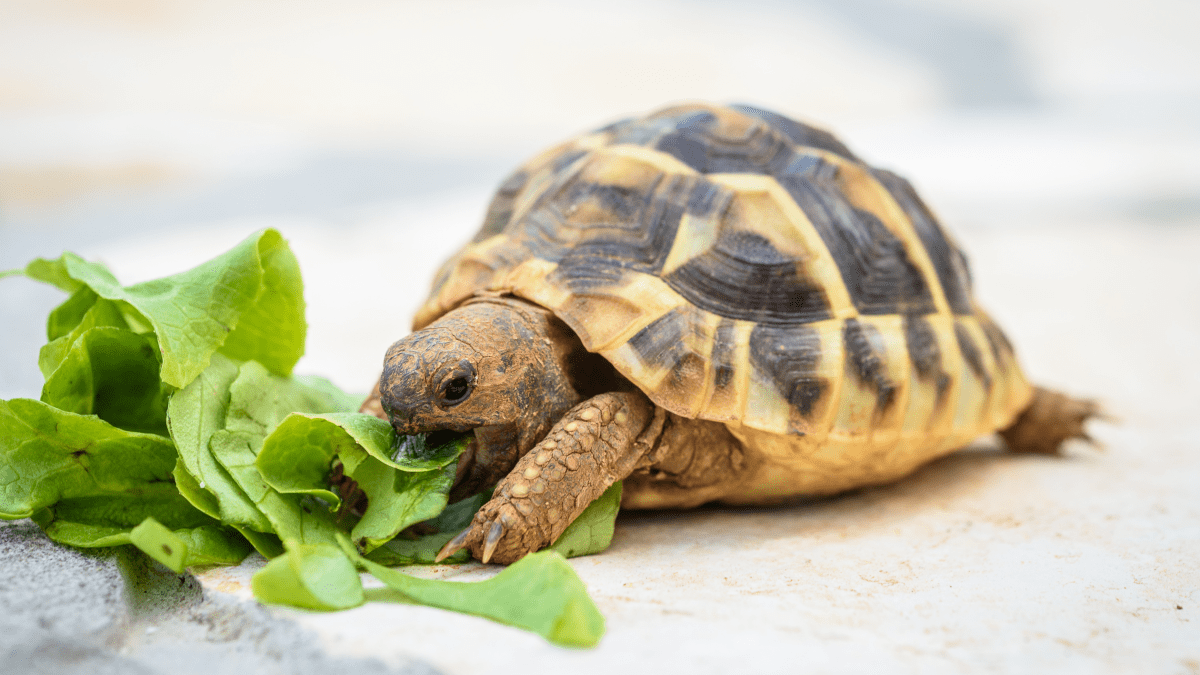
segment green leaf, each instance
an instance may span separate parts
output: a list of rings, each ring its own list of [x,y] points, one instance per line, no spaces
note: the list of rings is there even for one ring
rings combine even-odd
[[[90,288],[82,287],[57,307],[49,314],[47,322],[47,340],[52,341],[68,334],[80,324],[90,309],[95,305],[99,298]],[[116,325],[114,324],[101,324],[105,325]]]
[[[43,401],[62,410],[84,415],[93,414],[122,429],[167,435],[166,414],[168,390],[164,390],[160,380],[157,342],[152,334],[139,334],[121,328],[97,327],[84,331],[64,354],[58,366],[47,379],[41,397]]]
[[[235,321],[236,326],[224,342],[222,352],[236,359],[257,361],[277,375],[289,375],[298,359],[303,355],[307,328],[302,283],[298,262],[282,236],[276,230],[268,229],[244,241],[239,247],[248,246],[252,240],[261,274],[258,293],[253,303],[246,307]]]
[[[272,374],[258,362],[237,363],[219,354],[213,356],[212,363],[193,383],[173,396],[168,409],[171,431],[179,447],[184,470],[196,478],[192,481],[181,481],[181,491],[199,508],[212,511],[214,499],[222,520],[238,528],[265,555],[277,549],[270,537],[251,535],[250,531],[275,534],[285,542],[332,543],[335,527],[325,503],[303,501],[296,495],[283,495],[263,481],[254,463],[266,436],[294,410],[315,413],[343,410],[358,403],[321,378],[284,378]]]
[[[165,522],[173,529],[185,529],[217,524],[193,508],[177,494],[153,494],[149,495],[127,494],[109,495],[100,494],[65,499],[34,513],[33,518],[54,541],[84,548],[113,546],[130,543],[129,535],[132,529],[152,515]]]
[[[344,402],[344,412],[331,412],[318,415],[340,428],[362,449],[379,461],[402,471],[421,472],[441,469],[457,460],[474,436],[471,432],[438,436],[446,440],[426,448],[426,434],[397,437],[389,423],[374,416],[355,412],[362,400],[357,397],[348,397]],[[398,439],[403,439],[403,448],[418,448],[422,457],[412,458],[404,454],[395,456]],[[340,403],[336,396],[331,396],[327,399],[330,404]],[[336,391],[332,385],[326,385]]]
[[[125,431],[96,418],[58,410],[42,402],[28,399],[0,400],[0,518],[27,518],[36,511],[65,499],[88,496],[134,494],[139,496],[177,494],[171,477],[176,459],[176,449],[169,439],[156,435]]]
[[[449,491],[455,479],[455,465],[450,465],[443,469],[420,473],[398,471],[368,456],[350,475],[368,496],[368,508],[350,535],[363,551],[369,551],[394,537],[405,528],[438,515],[446,507]]]
[[[434,528],[441,533],[457,534],[468,527],[472,521],[475,514],[492,496],[492,490],[488,489],[483,492],[448,505],[437,517],[425,522],[427,526]]]
[[[179,457],[185,469],[195,479],[193,490],[191,485],[184,486],[184,495],[201,510],[211,512],[214,500],[222,521],[231,525],[261,532],[272,531],[271,523],[243,491],[213,455],[209,446],[211,437],[217,432],[224,430],[231,399],[229,388],[239,375],[239,364],[219,354],[213,356],[211,365],[187,386],[173,395],[168,406],[168,420],[171,436],[178,447]],[[205,499],[198,490],[206,492],[210,497]]]
[[[357,443],[341,428],[331,423],[319,424],[314,422],[314,417],[294,412],[282,422],[265,440],[255,462],[257,468],[265,482],[282,493],[309,494],[323,498],[335,504],[340,503],[340,496],[330,489],[330,467],[332,459]]]
[[[65,253],[57,260],[34,260],[22,271],[26,276],[52,284],[76,295],[84,286],[100,297],[116,303],[135,331],[156,333],[162,350],[162,381],[182,390],[207,367],[218,350],[236,359],[256,359],[277,375],[288,375],[303,352],[306,331],[302,285],[297,262],[280,234],[272,229],[251,236],[226,253],[181,274],[123,287],[103,265],[88,263],[72,253]],[[52,336],[63,331],[86,301],[83,296],[65,302],[60,316],[54,316],[47,330]]]
[[[229,385],[230,403],[225,426],[229,431],[246,433],[265,438],[286,418],[294,412],[313,414],[344,412],[356,409],[359,401],[342,393],[322,378],[289,378],[273,375],[258,362],[250,361],[241,365],[237,378]]]
[[[543,551],[528,555],[485,582],[466,583],[421,579],[390,569],[362,557],[358,563],[389,588],[367,590],[367,599],[412,602],[474,615],[535,632],[558,645],[593,648],[604,634],[604,619],[588,595],[583,583],[563,557],[555,551]]]
[[[458,564],[470,561],[470,552],[466,549],[460,550],[440,562],[436,561],[437,553],[458,533],[452,532],[440,532],[411,539],[397,537],[366,553],[365,557],[373,562],[389,567],[418,564],[424,565],[441,564]]]
[[[296,495],[283,495],[263,481],[255,463],[266,437],[294,411],[313,414],[341,411],[357,403],[320,378],[286,378],[273,375],[255,361],[241,364],[237,378],[229,386],[230,398],[223,430],[214,432],[209,441],[211,452],[242,491],[268,519],[274,532],[289,546],[293,543],[332,543],[336,529],[326,504]]]
[[[200,486],[199,482],[187,469],[180,457],[172,473],[178,492],[197,509],[215,519],[220,519],[220,511],[219,504],[215,496]]]
[[[236,564],[250,551],[246,541],[194,507],[177,492],[171,478],[177,459],[173,445],[165,437],[124,431],[96,418],[57,410],[39,401],[17,399],[0,403],[0,516],[7,518],[33,517],[54,541],[81,547],[114,546],[133,542],[132,531],[151,515],[191,545],[191,553],[182,558],[183,564]]]
[[[420,524],[421,529],[432,533],[418,536],[403,533],[366,554],[368,558],[374,562],[387,566],[418,564],[437,564],[436,556],[449,540],[469,526],[475,513],[491,498],[492,490],[487,491],[448,505],[439,515]],[[462,549],[444,559],[441,564],[454,564],[470,561],[470,550]]]
[[[619,510],[623,483],[617,482],[611,486],[576,518],[549,548],[568,558],[602,552],[608,548],[611,543],[615,527],[615,519]]]
[[[49,343],[43,346],[40,351],[38,364],[43,376],[48,378],[59,367],[69,351],[82,334],[93,328],[106,327],[129,329],[129,324],[117,303],[100,299],[96,299],[77,320],[73,317],[64,320],[62,324],[55,324],[53,313],[47,330],[52,336]],[[90,289],[82,289],[79,293],[91,293]],[[66,330],[60,335],[54,334],[62,329]],[[156,356],[159,350],[155,343]],[[67,323],[72,324],[67,329]]]
[[[7,270],[0,274],[0,278],[17,275],[23,275],[31,279],[39,281],[53,285],[69,293],[74,293],[84,285],[72,278],[68,272],[62,259],[55,260],[36,258],[21,269]]]
[[[295,543],[311,544],[320,543],[335,544],[336,527],[326,504],[312,499],[304,499],[299,495],[283,495],[266,484],[258,473],[254,464],[255,456],[251,446],[262,441],[248,434],[221,431],[214,435],[211,441],[212,453],[227,469],[238,485],[268,519],[272,530],[289,549]]]
[[[283,553],[284,549],[281,540],[275,535],[271,533],[262,533],[235,526],[232,527],[246,538],[257,552],[269,559],[275,558]]]
[[[342,463],[344,474],[354,480],[368,498],[368,507],[351,531],[351,537],[365,551],[372,550],[410,525],[437,516],[445,507],[455,474],[453,465],[438,470],[416,473],[397,470],[367,452],[357,439],[385,448],[390,429],[383,420],[357,413],[339,413],[324,415],[309,415],[294,413],[282,422],[265,441],[256,461],[256,466],[266,482],[281,492],[307,494],[326,498],[337,504],[341,498],[330,491],[329,478],[331,462],[336,455]]]
[[[161,524],[152,517],[148,517],[129,533],[130,542],[149,556],[178,574],[183,572],[185,568],[185,561],[188,556],[188,547],[186,542]]]
[[[336,544],[302,544],[288,547],[287,552],[275,558],[252,577],[251,584],[255,597],[262,602],[288,605],[317,610],[336,610],[354,607],[364,603],[364,594],[360,578],[354,564]]]
[[[253,547],[273,560],[254,577],[253,590],[263,600],[319,609],[352,608],[365,598],[354,563],[365,565],[393,588],[391,597],[467,612],[533,630],[560,644],[594,646],[603,632],[603,621],[573,570],[553,551],[530,555],[487,582],[469,585],[414,579],[377,565],[375,559],[429,561],[447,540],[467,525],[486,495],[445,508],[457,461],[473,435],[396,438],[387,422],[353,413],[360,401],[319,378],[288,377],[305,345],[304,301],[297,262],[277,231],[260,232],[219,257],[181,274],[124,288],[106,268],[68,253],[55,260],[35,260],[17,273],[50,283],[71,295],[51,313],[39,365],[46,377],[42,402],[23,399],[0,403],[0,517],[33,517],[55,540],[82,546],[133,544],[176,571],[193,564],[235,564]],[[598,499],[555,544],[569,554],[601,550],[610,539],[618,493]],[[339,499],[327,483],[333,458],[367,496],[366,511],[352,521],[350,536],[339,530],[330,509]],[[394,540],[396,533],[421,520],[437,534]],[[392,540],[365,560],[350,539],[366,551]],[[171,440],[144,430],[164,431],[163,401],[167,395],[165,425]]]

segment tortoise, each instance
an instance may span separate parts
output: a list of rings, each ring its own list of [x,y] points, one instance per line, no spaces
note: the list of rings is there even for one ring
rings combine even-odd
[[[469,528],[446,544],[438,560],[465,547],[479,560],[510,563],[553,542],[585,507],[616,481],[624,481],[622,509],[687,508],[703,504],[764,505],[892,481],[997,429],[1014,452],[1054,453],[1097,412],[1094,403],[1029,385],[1003,332],[974,300],[966,257],[904,178],[866,164],[827,131],[752,106],[674,105],[588,133],[539,154],[502,182],[474,239],[442,266],[408,336],[388,348],[379,384],[362,409],[389,420],[398,433],[474,432],[470,448],[460,460],[451,502],[497,485]]]

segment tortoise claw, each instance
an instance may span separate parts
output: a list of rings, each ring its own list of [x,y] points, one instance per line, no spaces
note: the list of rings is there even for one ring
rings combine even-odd
[[[498,519],[492,523],[485,540],[480,562],[486,563],[490,560],[500,540],[504,534],[504,527]]]
[[[449,541],[439,552],[435,558],[435,562],[439,562],[452,555],[464,547],[472,528],[469,527]]]

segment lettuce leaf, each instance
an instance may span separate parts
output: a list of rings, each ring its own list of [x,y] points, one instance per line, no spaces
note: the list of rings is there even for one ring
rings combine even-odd
[[[306,329],[302,283],[297,261],[280,234],[271,228],[252,235],[226,253],[181,274],[123,287],[105,266],[87,262],[73,253],[66,253],[56,260],[36,259],[21,272],[27,276],[53,285],[74,294],[51,315],[47,330],[52,341],[74,328],[72,321],[83,321],[90,299],[111,301],[136,332],[155,332],[162,350],[162,381],[181,390],[206,369],[217,350],[236,360],[256,360],[276,375],[288,375],[304,351]]]
[[[443,544],[468,525],[488,493],[447,505],[457,460],[470,440],[469,433],[447,441],[424,435],[397,438],[388,423],[356,412],[361,397],[347,395],[322,378],[290,376],[305,347],[304,301],[297,262],[279,233],[265,229],[220,256],[181,274],[123,287],[105,267],[68,253],[54,260],[39,259],[13,272],[54,285],[70,294],[49,316],[38,364],[46,379],[40,400],[0,401],[0,518],[33,518],[54,540],[82,547],[133,545],[177,573],[192,565],[236,564],[253,548],[272,560],[252,580],[253,591],[261,600],[325,610],[357,606],[368,597],[421,603],[478,615],[538,632],[560,645],[591,646],[603,635],[603,620],[564,557],[607,548],[621,492],[617,484],[590,506],[548,551],[529,556],[485,583],[465,584],[415,579],[377,564],[431,563]],[[334,465],[367,499],[344,505],[331,472]],[[364,593],[357,568],[365,568],[390,587]],[[465,550],[449,561],[468,560]]]
[[[238,563],[248,554],[249,546],[238,534],[192,506],[175,489],[170,476],[176,459],[172,443],[164,437],[121,430],[97,418],[59,410],[39,401],[18,399],[0,402],[0,518],[32,517],[54,541],[81,547],[113,546],[135,542],[131,533],[151,515],[163,522],[159,527],[193,544],[178,557],[181,565]]]
[[[99,496],[145,499],[177,495],[172,478],[176,454],[172,441],[162,436],[122,430],[98,418],[60,410],[40,401],[28,399],[0,400],[0,518],[23,518],[66,499]]]
[[[227,415],[231,404],[230,387],[239,374],[239,363],[218,354],[213,356],[210,366],[187,386],[173,395],[168,406],[168,425],[178,450],[180,473],[186,472],[192,479],[177,479],[183,494],[199,509],[211,514],[215,511],[220,520],[233,526],[261,532],[272,532],[271,523],[213,455],[209,445],[214,434],[225,429]]]
[[[365,553],[375,549],[411,525],[437,516],[446,506],[455,475],[455,466],[451,464],[439,469],[419,472],[400,471],[371,451],[390,446],[391,427],[387,423],[372,416],[355,413],[340,413],[321,415],[294,413],[282,422],[265,441],[255,463],[264,480],[280,492],[312,495],[340,502],[340,496],[329,491],[331,467],[335,455],[341,463],[344,474],[354,480],[367,497],[367,508],[350,533],[352,539]],[[456,459],[464,451],[468,437],[464,436],[446,445],[449,449],[444,452]]]
[[[252,589],[256,598],[263,602],[288,605],[317,610],[339,610],[361,605],[364,601],[364,592],[358,572],[350,558],[335,544],[305,544],[292,547],[285,553],[274,559],[252,577]]]
[[[121,429],[167,435],[166,411],[170,388],[164,388],[159,376],[158,344],[153,334],[138,334],[126,329],[97,326],[84,331],[62,352],[57,365],[47,378],[42,391],[41,400],[59,409],[84,415],[93,414]],[[58,342],[65,342],[70,337],[63,337]]]
[[[575,647],[594,647],[604,634],[604,619],[587,593],[586,588],[573,569],[558,552],[548,550],[531,554],[510,565],[493,578],[481,582],[465,583],[416,578],[360,557],[357,563],[386,585],[387,589],[371,589],[365,594],[368,600],[410,602],[479,616],[534,632],[557,644]]]
[[[568,558],[598,553],[607,549],[611,543],[615,528],[615,519],[619,510],[622,491],[622,482],[617,482],[611,486],[576,518],[549,548]]]

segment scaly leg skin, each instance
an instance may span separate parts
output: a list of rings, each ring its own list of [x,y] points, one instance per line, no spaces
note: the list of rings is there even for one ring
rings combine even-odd
[[[513,471],[498,484],[491,500],[477,512],[470,527],[447,544],[437,556],[439,561],[463,548],[468,548],[474,557],[484,562],[511,563],[552,543],[583,510],[609,487],[649,461],[651,450],[661,431],[664,415],[641,392],[614,392],[599,395],[579,404],[566,413],[542,440],[520,459]]]
[[[1072,398],[1064,394],[1035,386],[1032,402],[1017,418],[1011,426],[999,432],[1011,451],[1019,453],[1030,453],[1054,455],[1061,454],[1061,446],[1067,440],[1076,438],[1095,443],[1083,428],[1087,420],[1095,417],[1106,418],[1096,401]]]

